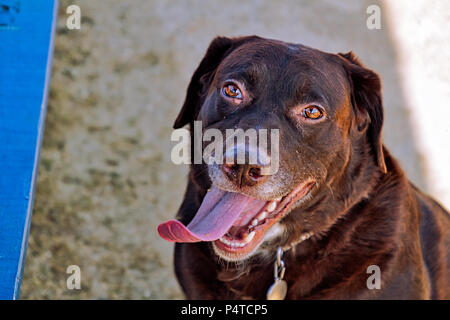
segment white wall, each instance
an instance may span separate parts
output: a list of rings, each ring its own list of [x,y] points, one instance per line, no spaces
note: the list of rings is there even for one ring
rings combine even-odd
[[[450,209],[450,1],[423,0],[417,1],[384,1],[387,19],[397,54],[397,66],[411,120],[414,126],[414,137],[419,155],[423,160],[427,191],[442,202],[446,207]]]

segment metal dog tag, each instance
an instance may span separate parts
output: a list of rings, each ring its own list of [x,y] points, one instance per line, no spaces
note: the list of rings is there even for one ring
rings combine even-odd
[[[286,296],[287,292],[287,285],[286,281],[282,280],[275,280],[275,281],[268,290],[267,293],[267,299],[270,300],[284,300]]]
[[[286,269],[284,261],[282,260],[283,250],[278,246],[277,253],[277,258],[274,264],[274,282],[269,288],[266,295],[268,300],[284,300],[287,294],[288,287],[287,286],[287,282],[283,280]]]

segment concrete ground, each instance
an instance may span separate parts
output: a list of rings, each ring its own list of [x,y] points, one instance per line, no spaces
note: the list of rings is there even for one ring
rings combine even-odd
[[[438,150],[449,138],[448,127],[442,118],[434,119],[427,109],[444,116],[449,94],[448,87],[449,46],[442,35],[448,36],[448,16],[441,17],[450,5],[440,2],[435,11],[423,1],[413,8],[405,1],[388,6],[377,1],[235,1],[207,1],[89,0],[77,1],[61,0],[60,5],[51,88],[31,232],[21,295],[22,299],[170,299],[183,297],[173,275],[172,258],[173,246],[157,236],[156,227],[159,223],[174,216],[181,201],[185,186],[187,167],[174,165],[170,160],[172,124],[182,103],[189,79],[212,38],[218,35],[232,36],[253,34],[307,45],[331,52],[354,51],[366,65],[377,71],[383,79],[386,120],[384,130],[385,143],[400,160],[412,181],[450,205],[450,173],[436,167],[450,160],[448,152]],[[79,4],[82,15],[82,30],[67,30],[65,8],[71,4]],[[81,290],[68,290],[66,286],[66,267],[77,264],[81,269]],[[381,7],[382,29],[368,30],[366,7],[377,3]],[[426,79],[416,80],[431,72],[431,85]],[[432,106],[426,104],[427,95],[433,96]],[[426,57],[434,62],[431,66],[421,61]],[[428,24],[434,28],[423,29]]]

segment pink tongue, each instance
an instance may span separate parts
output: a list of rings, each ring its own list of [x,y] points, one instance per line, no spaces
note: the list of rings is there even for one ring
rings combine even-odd
[[[266,201],[261,200],[249,197],[239,193],[233,193],[224,191],[214,186],[205,196],[201,205],[193,220],[186,227],[179,220],[170,220],[158,226],[158,231],[161,237],[168,241],[177,242],[188,242],[211,241],[217,240],[226,233],[243,212],[247,215],[255,215],[265,205]]]

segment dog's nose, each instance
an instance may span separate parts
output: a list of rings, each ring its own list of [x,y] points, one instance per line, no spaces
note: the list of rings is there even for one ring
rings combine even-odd
[[[264,148],[255,147],[253,144],[238,144],[226,149],[224,155],[225,163],[221,165],[221,169],[227,178],[232,182],[239,187],[246,186],[252,186],[266,181],[271,173],[270,166],[271,162],[270,157]]]
[[[240,164],[233,163],[229,164],[222,164],[222,170],[227,177],[238,186],[252,186],[265,181],[268,177],[266,173],[266,167],[258,164]]]

